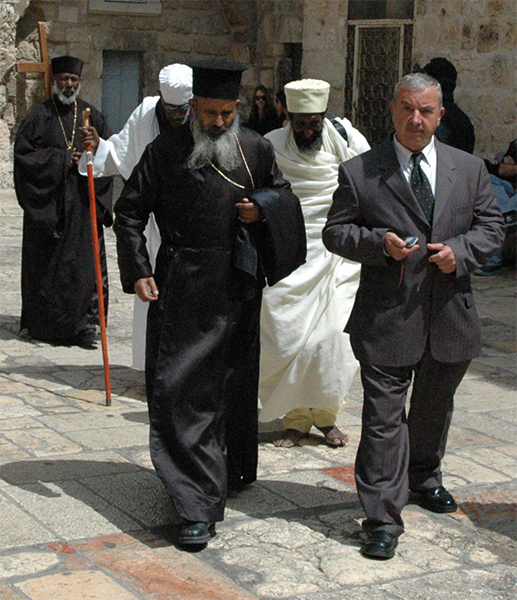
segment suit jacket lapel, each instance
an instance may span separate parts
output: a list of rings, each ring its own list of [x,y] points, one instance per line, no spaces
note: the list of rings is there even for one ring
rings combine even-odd
[[[437,155],[437,169],[436,178],[435,201],[433,219],[433,223],[437,222],[450,197],[452,191],[454,187],[457,177],[455,173],[455,166],[446,146],[435,139]]]
[[[404,175],[393,146],[393,142],[391,137],[382,143],[382,154],[385,159],[379,169],[380,173],[380,177],[391,191],[398,197],[403,204],[421,220],[425,223],[429,224],[424,212],[414,195],[409,184]]]

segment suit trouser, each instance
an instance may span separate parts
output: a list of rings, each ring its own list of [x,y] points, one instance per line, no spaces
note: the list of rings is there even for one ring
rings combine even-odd
[[[365,531],[385,530],[398,537],[404,529],[401,513],[407,501],[409,488],[416,492],[431,489],[443,483],[440,466],[445,450],[448,432],[452,417],[454,394],[471,361],[456,363],[440,363],[434,359],[427,348],[419,364],[405,367],[387,367],[361,363],[361,376],[364,392],[364,400],[362,416],[362,433],[355,464],[357,491],[367,518],[362,525]],[[409,414],[407,420],[405,409],[407,394],[414,373],[414,379]]]

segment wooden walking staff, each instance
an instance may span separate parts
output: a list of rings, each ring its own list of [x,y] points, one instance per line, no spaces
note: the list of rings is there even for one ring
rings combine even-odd
[[[40,48],[41,62],[35,63],[23,61],[19,61],[17,64],[17,70],[21,73],[44,73],[44,79],[45,93],[47,98],[50,98],[51,94],[51,64],[49,60],[47,48],[46,28],[44,22],[38,22],[38,28]]]
[[[96,199],[93,172],[93,159],[90,145],[86,147],[87,164],[88,186],[90,205],[90,211],[96,279],[99,313],[99,319],[104,368],[104,372],[106,395],[106,406],[111,406],[111,389],[106,330],[105,312],[100,251],[98,233],[96,203]],[[89,126],[90,108],[86,108],[82,113],[84,127]]]

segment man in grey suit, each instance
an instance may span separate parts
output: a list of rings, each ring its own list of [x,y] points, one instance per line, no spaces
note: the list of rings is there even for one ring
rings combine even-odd
[[[484,264],[497,249],[503,238],[503,223],[483,161],[471,155],[438,142],[433,135],[444,113],[439,82],[424,73],[407,75],[398,82],[390,108],[396,135],[369,151],[340,165],[339,182],[323,233],[323,241],[328,250],[362,265],[361,278],[355,304],[345,330],[349,333],[354,354],[360,362],[364,397],[361,438],[356,460],[356,479],[358,494],[367,518],[362,525],[368,537],[360,550],[367,557],[379,559],[392,558],[404,527],[401,513],[411,489],[422,507],[438,513],[454,512],[458,507],[452,495],[443,487],[440,465],[452,416],[454,394],[471,361],[481,351],[480,324],[473,301],[469,273]],[[414,377],[408,420],[404,414],[407,392]]]

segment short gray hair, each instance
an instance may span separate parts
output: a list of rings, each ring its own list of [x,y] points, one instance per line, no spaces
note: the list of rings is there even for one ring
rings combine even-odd
[[[394,89],[393,96],[393,102],[396,102],[401,88],[408,88],[412,90],[423,91],[434,85],[438,91],[440,109],[443,105],[442,90],[441,85],[436,79],[425,73],[418,72],[406,75],[399,80]]]

